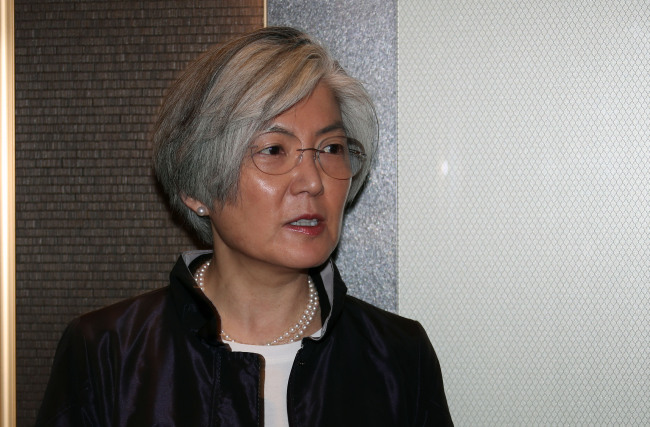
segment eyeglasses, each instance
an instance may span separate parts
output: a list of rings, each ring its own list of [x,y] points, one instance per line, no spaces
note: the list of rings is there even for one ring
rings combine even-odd
[[[329,137],[321,141],[316,148],[303,148],[300,140],[294,136],[278,132],[270,132],[258,137],[255,145],[251,146],[251,156],[254,164],[262,172],[273,175],[279,175],[287,173],[299,164],[305,152],[314,151],[314,158],[326,174],[332,178],[344,180],[354,176],[361,170],[366,158],[362,145],[356,140],[345,136],[337,136]]]

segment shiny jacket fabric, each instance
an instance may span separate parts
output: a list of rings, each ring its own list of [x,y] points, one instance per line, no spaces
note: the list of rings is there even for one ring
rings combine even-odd
[[[49,383],[36,426],[258,426],[263,424],[262,384],[263,358],[253,353],[232,352],[219,339],[219,318],[212,304],[195,288],[190,265],[210,255],[197,251],[183,254],[172,271],[169,286],[81,316],[68,326],[58,346]],[[287,405],[290,426],[444,426],[452,424],[445,396],[439,363],[425,332],[419,323],[381,310],[346,294],[346,288],[333,264],[329,261],[324,267],[311,273],[319,291],[324,331],[319,339],[305,338],[293,364],[288,387]]]

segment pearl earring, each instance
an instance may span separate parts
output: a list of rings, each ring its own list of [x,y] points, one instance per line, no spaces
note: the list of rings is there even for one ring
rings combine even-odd
[[[196,211],[199,216],[205,216],[207,214],[206,209],[205,207],[201,206],[199,206]]]

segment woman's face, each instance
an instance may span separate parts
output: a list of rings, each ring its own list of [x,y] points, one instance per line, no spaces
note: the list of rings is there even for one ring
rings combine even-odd
[[[299,164],[287,173],[280,175],[271,175],[260,171],[248,155],[242,163],[237,200],[221,206],[215,205],[210,213],[214,243],[215,255],[219,260],[234,262],[255,262],[293,269],[304,269],[319,265],[326,261],[338,243],[344,208],[350,187],[351,179],[343,180],[333,178],[324,173],[313,157],[313,151],[307,151]],[[257,139],[268,138],[270,133],[297,138],[302,144],[302,148],[314,148],[327,137],[344,135],[340,110],[332,92],[326,84],[320,82],[310,95],[271,121],[266,128],[265,134]]]

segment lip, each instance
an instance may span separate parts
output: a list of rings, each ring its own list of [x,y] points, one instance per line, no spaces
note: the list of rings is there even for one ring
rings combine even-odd
[[[310,236],[316,236],[321,234],[325,229],[325,222],[324,218],[320,215],[316,214],[305,214],[294,218],[288,221],[285,225],[286,228],[292,231],[298,232]],[[305,226],[295,225],[291,223],[295,222],[300,220],[316,220],[319,222],[314,226]]]

